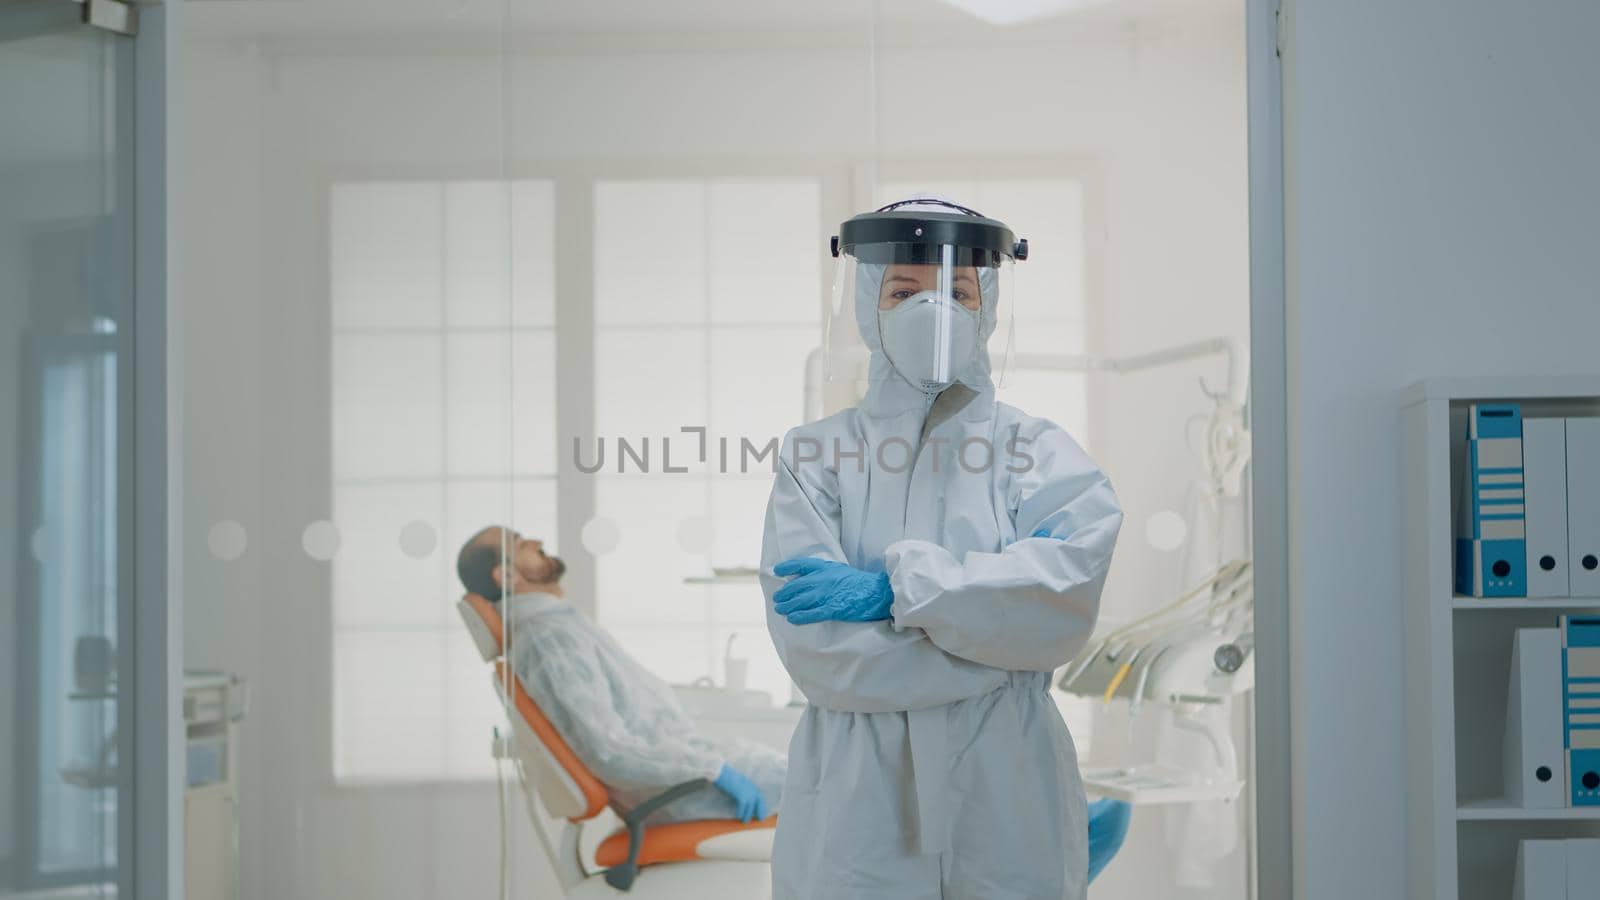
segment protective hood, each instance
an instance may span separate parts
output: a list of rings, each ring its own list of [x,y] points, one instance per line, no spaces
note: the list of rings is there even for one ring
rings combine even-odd
[[[927,394],[898,373],[885,350],[880,328],[879,297],[887,265],[860,262],[855,268],[854,307],[856,326],[862,342],[870,353],[869,382],[866,405],[869,410],[890,412],[925,404]],[[988,344],[997,327],[996,304],[985,301],[979,310],[978,345],[971,365],[958,375],[957,381],[976,391],[993,392],[993,379]],[[979,269],[980,290],[985,298],[994,297],[1000,283],[995,269]]]

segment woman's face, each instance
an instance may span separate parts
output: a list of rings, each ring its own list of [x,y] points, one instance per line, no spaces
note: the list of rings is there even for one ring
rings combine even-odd
[[[892,264],[887,269],[880,289],[879,310],[892,309],[905,300],[921,292],[939,289],[938,277],[942,267],[934,264]],[[949,292],[951,297],[969,310],[978,311],[982,305],[976,267],[955,267]]]

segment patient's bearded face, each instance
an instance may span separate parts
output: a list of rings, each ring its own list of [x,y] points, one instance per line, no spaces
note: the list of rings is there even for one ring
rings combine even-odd
[[[517,591],[528,585],[545,585],[557,583],[567,570],[564,561],[545,552],[542,541],[524,536],[518,532],[507,529],[492,528],[486,530],[479,539],[484,545],[505,553],[507,564],[503,571],[508,570],[515,573],[515,580],[507,579],[501,583],[507,591]]]
[[[513,563],[521,579],[532,584],[548,584],[558,582],[566,571],[565,563],[561,558],[547,554],[544,550],[542,542],[536,539],[523,538],[519,536],[513,557]]]

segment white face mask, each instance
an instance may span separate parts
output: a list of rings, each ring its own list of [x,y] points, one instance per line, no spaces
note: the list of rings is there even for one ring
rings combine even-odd
[[[979,327],[979,313],[933,291],[923,291],[906,299],[893,308],[879,311],[879,328],[884,350],[891,364],[913,386],[927,393],[938,393],[954,382],[970,376],[976,363]]]

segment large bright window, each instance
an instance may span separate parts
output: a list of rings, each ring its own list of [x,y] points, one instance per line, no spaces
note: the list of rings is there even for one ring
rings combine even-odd
[[[823,272],[820,184],[817,179],[604,180],[595,186],[596,429],[614,448],[617,438],[653,444],[652,471],[617,472],[616,460],[597,475],[596,514],[620,536],[615,549],[597,559],[597,616],[623,646],[657,674],[680,684],[707,675],[721,683],[729,638],[735,655],[750,659],[749,686],[771,692],[776,702],[787,701],[790,685],[766,632],[762,594],[754,580],[692,584],[717,568],[752,567],[758,564],[764,509],[772,478],[771,459],[741,474],[736,452],[742,438],[760,447],[801,421],[805,356],[820,343]],[[670,436],[674,466],[690,468],[685,474],[665,473],[660,441]],[[707,462],[699,462],[698,437],[680,429],[706,428]],[[724,437],[735,450],[723,472],[719,452]]]
[[[339,779],[434,779],[492,774],[486,736],[501,717],[481,663],[466,640],[452,602],[461,593],[453,567],[456,548],[484,524],[513,520],[524,528],[554,533],[556,493],[553,189],[550,183],[394,181],[335,184],[330,196],[332,520],[341,538],[331,561],[334,649],[333,770]]]

